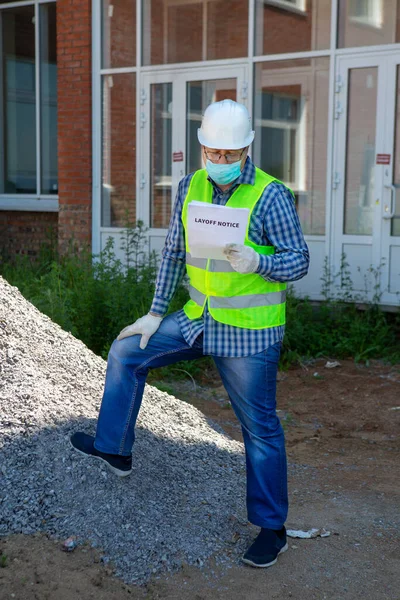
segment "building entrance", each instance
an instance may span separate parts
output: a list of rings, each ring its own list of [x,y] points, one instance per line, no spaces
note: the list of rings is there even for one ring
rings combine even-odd
[[[159,251],[163,246],[179,181],[184,175],[202,167],[201,150],[197,137],[197,130],[200,126],[203,112],[209,103],[229,98],[247,104],[248,100],[247,83],[247,66],[233,65],[224,67],[201,69],[190,69],[143,74],[140,96],[140,149],[139,169],[140,192],[138,207],[138,218],[149,224],[150,249]]]
[[[348,264],[342,272],[342,278],[339,284],[343,288],[347,285],[345,271],[349,272],[354,292],[371,300],[376,292],[383,293],[379,301],[385,305],[398,306],[400,289],[400,53],[381,52],[371,57],[353,54],[351,58],[340,56],[337,60],[337,73],[335,93],[335,122],[332,207],[332,263],[337,273],[344,258]]]

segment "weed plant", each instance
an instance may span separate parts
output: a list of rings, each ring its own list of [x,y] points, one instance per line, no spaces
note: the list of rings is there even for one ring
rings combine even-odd
[[[377,268],[370,267],[365,274],[363,291],[355,291],[350,272],[350,266],[344,253],[338,273],[333,273],[326,257],[321,282],[322,301],[317,303],[304,299],[296,298],[290,285],[287,306],[287,327],[283,345],[282,362],[286,366],[305,359],[322,357],[339,358],[352,358],[357,362],[367,362],[371,359],[379,359],[392,363],[400,363],[400,312],[385,312],[379,307],[383,292],[381,285],[381,273],[384,265],[383,261]]]
[[[142,222],[127,225],[122,237],[122,260],[118,258],[113,238],[109,238],[104,250],[94,257],[88,249],[77,252],[72,242],[68,252],[61,256],[57,252],[56,239],[51,235],[34,262],[26,256],[4,261],[0,268],[0,273],[41,311],[82,341],[97,354],[105,358],[112,342],[121,329],[149,311],[154,292],[154,284],[158,267],[156,256],[146,251],[147,243],[146,230]],[[371,269],[369,274],[375,283],[372,302],[353,292],[348,265],[344,256],[339,272],[333,275],[326,262],[322,279],[323,301],[317,303],[297,298],[290,287],[287,302],[287,325],[280,365],[285,368],[294,363],[313,358],[349,358],[365,362],[373,358],[395,363],[400,363],[400,314],[386,313],[379,308],[380,295],[380,269]],[[213,362],[207,357],[198,361],[182,363],[158,370],[152,378],[166,382],[189,377],[199,379]],[[182,307],[189,296],[183,282],[178,288],[170,307],[170,313]]]
[[[12,284],[18,287],[22,294],[42,312],[82,341],[97,354],[106,357],[111,344],[121,329],[141,316],[148,312],[154,292],[154,284],[157,271],[157,262],[155,254],[146,253],[146,230],[141,221],[134,225],[127,227],[122,237],[121,249],[123,254],[122,260],[117,257],[114,240],[110,236],[104,249],[99,255],[93,256],[88,249],[82,249],[78,252],[71,241],[69,251],[59,256],[53,242],[44,245],[37,259],[33,261],[28,256],[17,256],[14,260],[4,262],[0,268],[1,275]],[[171,310],[186,301],[187,291],[181,285],[171,306]]]
[[[5,554],[1,553],[0,556],[0,568],[5,568],[7,565],[8,567],[8,556]]]

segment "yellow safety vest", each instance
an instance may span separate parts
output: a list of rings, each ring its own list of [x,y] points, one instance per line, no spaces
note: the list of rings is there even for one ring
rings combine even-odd
[[[188,204],[193,200],[212,203],[212,185],[207,178],[207,173],[205,169],[194,172],[184,203],[181,217],[185,231],[186,245],[186,268],[190,283],[189,291],[191,299],[184,305],[184,310],[189,319],[200,318],[207,302],[209,312],[215,320],[225,324],[248,329],[261,329],[285,324],[286,284],[269,282],[257,274],[242,274],[235,271],[228,261],[222,260],[195,258],[191,256],[188,243],[187,220]],[[240,184],[227,202],[226,206],[237,208],[250,208],[245,240],[245,245],[250,246],[260,254],[267,255],[274,255],[274,247],[257,245],[249,240],[248,234],[252,211],[268,185],[277,179],[256,168],[255,185]]]

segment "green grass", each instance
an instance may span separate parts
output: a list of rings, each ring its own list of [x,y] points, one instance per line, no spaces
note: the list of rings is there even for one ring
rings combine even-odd
[[[174,387],[171,385],[166,384],[158,379],[154,379],[151,383],[152,385],[161,391],[173,396],[177,395],[176,394]]]
[[[54,237],[43,247],[39,257],[34,262],[26,256],[4,261],[0,267],[0,274],[13,285],[17,286],[25,297],[64,329],[71,332],[97,354],[105,358],[112,342],[121,329],[149,311],[154,292],[154,283],[158,267],[155,255],[146,255],[146,230],[141,222],[126,228],[123,239],[125,266],[116,257],[111,237],[100,255],[93,257],[89,251],[76,252],[72,243],[68,252],[63,256],[57,255]],[[338,275],[332,278],[327,268],[322,279],[325,300],[317,304],[297,298],[289,288],[287,304],[287,324],[281,359],[281,369],[311,358],[349,358],[367,363],[370,359],[380,359],[392,363],[400,363],[400,314],[386,313],[379,308],[380,289],[375,288],[375,301],[361,310],[357,306],[358,298],[352,296],[351,285],[344,260],[341,269],[341,281],[346,284],[343,296],[334,300],[329,299],[327,289]],[[168,383],[177,379],[205,380],[213,364],[209,356],[197,361],[180,363],[153,371],[148,379],[169,390]],[[170,312],[181,308],[189,296],[185,287],[180,285],[170,306]]]
[[[391,363],[400,363],[400,318],[399,313],[393,313],[383,312],[377,304],[367,304],[365,308],[359,309],[356,303],[339,301],[325,300],[317,305],[306,299],[301,300],[290,294],[287,306],[287,327],[283,346],[282,361],[285,366],[304,359],[323,357],[340,359],[351,358],[358,362],[367,362],[371,359],[381,359]]]

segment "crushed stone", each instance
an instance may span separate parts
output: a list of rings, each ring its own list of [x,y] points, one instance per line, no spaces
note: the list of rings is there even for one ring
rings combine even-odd
[[[185,563],[200,566],[213,554],[223,563],[242,553],[243,545],[235,540],[246,538],[247,522],[245,507],[245,466],[243,444],[229,438],[218,426],[189,404],[147,385],[139,418],[133,456],[133,472],[130,477],[121,479],[112,475],[102,463],[82,457],[71,448],[69,438],[74,431],[82,430],[94,435],[104,383],[106,362],[26,301],[17,289],[0,277],[0,537],[15,533],[31,534],[40,531],[61,540],[74,535],[79,543],[88,542],[101,551],[103,561],[114,565],[116,575],[128,582],[144,583],[152,576],[175,571]]]

